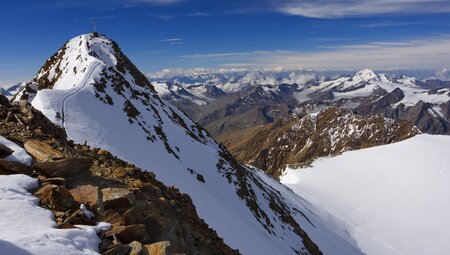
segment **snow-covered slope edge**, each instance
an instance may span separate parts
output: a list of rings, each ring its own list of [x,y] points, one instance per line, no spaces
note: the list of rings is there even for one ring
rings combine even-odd
[[[325,213],[346,222],[341,226],[353,236],[361,250],[367,254],[407,254],[411,255],[428,254],[441,255],[448,254],[450,247],[450,218],[450,187],[450,137],[444,136],[419,135],[402,142],[355,151],[347,152],[337,157],[318,160],[309,168],[298,170],[289,169],[281,181]]]
[[[100,241],[93,227],[86,226],[81,229],[57,229],[52,212],[39,207],[39,199],[29,192],[39,186],[37,180],[25,175],[0,175],[0,214],[2,219],[0,222],[0,254],[23,255],[43,254],[54,255],[59,254],[84,255],[92,255],[97,254],[98,248]],[[27,154],[25,150],[0,135],[0,143],[14,150],[13,154],[6,158],[6,160],[19,162],[25,165],[29,166],[31,162],[31,156]]]
[[[244,254],[338,254],[360,254],[346,237],[340,237],[320,222],[323,220],[315,216],[307,203],[285,199],[281,193],[295,195],[282,185],[282,191],[272,188],[269,182],[262,179],[263,174],[256,170],[240,164],[232,158],[226,149],[220,146],[200,127],[177,109],[161,100],[153,87],[120,50],[117,44],[103,36],[95,34],[86,34],[72,39],[47,61],[35,77],[16,98],[16,100],[28,99],[34,107],[43,112],[49,119],[65,128],[69,137],[78,143],[86,143],[92,146],[107,149],[115,155],[142,168],[154,172],[159,180],[163,181],[166,185],[174,185],[191,197],[199,215],[233,248],[237,248]]]

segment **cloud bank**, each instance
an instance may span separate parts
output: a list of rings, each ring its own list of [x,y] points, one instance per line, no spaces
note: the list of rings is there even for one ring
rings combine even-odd
[[[289,51],[261,51],[222,53],[197,54],[181,56],[180,58],[185,60],[194,62],[198,66],[210,66],[213,62],[220,66],[246,67],[250,65],[260,67],[306,68],[317,69],[361,69],[369,67],[377,69],[408,69],[412,68],[423,69],[441,69],[450,67],[450,36],[422,40],[397,41],[393,42],[374,42],[365,44],[351,45],[343,45],[332,47],[317,47],[317,51],[311,52]],[[243,62],[242,66],[238,64]]]
[[[436,13],[446,13],[450,12],[450,0],[286,0],[282,1],[272,1],[278,11],[286,14],[317,18],[330,18],[351,17],[390,14],[413,14]]]

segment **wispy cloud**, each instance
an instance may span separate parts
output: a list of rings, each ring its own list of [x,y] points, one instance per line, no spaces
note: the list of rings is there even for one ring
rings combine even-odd
[[[444,36],[446,37],[432,38],[425,40],[415,40],[391,42],[375,42],[364,44],[350,45],[346,45],[324,48],[315,52],[283,51],[282,50],[223,53],[197,54],[181,56],[182,59],[188,59],[199,65],[203,63],[217,63],[218,66],[225,66],[231,64],[235,67],[239,67],[238,63],[244,63],[244,67],[250,64],[256,65],[260,67],[271,67],[278,66],[290,68],[335,69],[359,69],[368,67],[372,67],[377,69],[400,68],[432,68],[437,69],[450,67],[450,50],[450,36]]]
[[[210,16],[211,14],[203,12],[197,12],[193,13],[188,13],[187,16],[192,17],[203,17]]]
[[[278,11],[291,15],[298,15],[307,17],[322,18],[333,18],[377,15],[384,14],[403,14],[438,13],[446,13],[450,12],[450,0],[284,0],[280,1],[272,1]]]
[[[396,27],[405,26],[412,26],[428,24],[425,22],[396,22],[388,21],[384,21],[383,22],[364,24],[360,25],[360,27],[373,28]]]
[[[163,42],[168,43],[172,45],[176,45],[183,44],[183,39],[179,38],[170,38],[161,40],[157,41],[159,42]]]

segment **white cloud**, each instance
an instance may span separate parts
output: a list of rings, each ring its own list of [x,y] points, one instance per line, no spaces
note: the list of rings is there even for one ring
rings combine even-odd
[[[446,13],[450,12],[450,0],[286,0],[282,1],[272,1],[279,11],[291,15],[298,15],[307,17],[324,18],[335,18],[353,16],[365,16],[385,14],[403,14],[438,13]]]
[[[279,66],[287,68],[297,68],[299,67],[317,69],[361,69],[369,67],[377,69],[401,68],[440,69],[450,67],[450,36],[436,38],[431,38],[427,40],[415,40],[391,42],[377,42],[355,45],[346,45],[333,47],[323,48],[315,52],[283,51],[262,51],[244,52],[201,54],[182,56],[181,59],[187,59],[197,66],[201,66],[206,64],[215,63],[219,66],[225,66],[230,63],[235,67],[239,67],[239,63],[246,63],[241,67],[246,67],[250,64],[261,67],[272,67]]]

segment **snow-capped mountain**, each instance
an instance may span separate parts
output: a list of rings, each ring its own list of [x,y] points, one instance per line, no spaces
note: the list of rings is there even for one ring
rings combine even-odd
[[[0,88],[0,94],[2,94],[6,96],[9,99],[13,98],[15,94],[16,94],[21,91],[26,84],[25,82],[21,82],[19,83],[6,88]]]
[[[304,84],[311,81],[324,79],[327,77],[336,77],[341,73],[336,71],[327,71],[297,70],[287,70],[276,68],[274,69],[248,70],[246,69],[223,69],[214,71],[206,69],[178,70],[174,69],[166,69],[159,72],[147,75],[150,81],[176,83],[184,87],[188,87],[194,85],[200,85],[215,86],[227,93],[240,91],[250,86],[261,85],[299,84]]]
[[[449,183],[450,177],[449,160],[450,136],[419,135],[397,143],[354,151],[346,152],[339,156],[317,160],[309,167],[298,170],[290,169],[280,180],[323,212],[341,220],[341,230],[348,233],[355,238],[357,245],[367,254],[397,255],[402,254],[414,255],[429,254],[441,255],[448,254],[450,247],[450,217]]]
[[[314,214],[314,209],[288,189],[259,170],[238,163],[225,148],[218,144],[200,126],[193,122],[179,110],[161,99],[154,87],[123,53],[115,42],[95,33],[75,37],[68,42],[47,61],[29,84],[17,95],[16,100],[27,100],[53,122],[65,128],[68,137],[78,143],[106,149],[120,158],[155,173],[157,178],[167,185],[173,185],[191,197],[200,217],[224,239],[225,243],[245,254],[362,254],[349,236],[323,224],[324,220]]]
[[[243,131],[238,131],[222,138],[229,140],[223,141],[233,155],[239,160],[259,168],[275,177],[282,175],[287,165],[305,165],[320,157],[337,155],[345,151],[354,150],[397,142],[411,137],[421,132],[416,127],[407,121],[399,120],[393,120],[377,115],[367,117],[354,114],[351,110],[335,108],[327,108],[316,114],[308,114],[304,116],[292,114],[273,123]]]
[[[288,80],[274,82],[275,86],[268,84],[257,78],[250,84],[237,86],[235,90],[227,91],[228,95],[205,101],[203,105],[197,105],[191,108],[188,103],[178,104],[175,98],[169,96],[165,98],[185,111],[195,120],[204,126],[214,135],[220,135],[226,132],[240,130],[250,127],[255,123],[264,124],[272,122],[293,112],[297,113],[301,112],[316,113],[327,107],[336,107],[350,109],[364,115],[380,114],[388,118],[408,120],[414,124],[423,132],[435,134],[450,134],[450,116],[449,112],[450,98],[450,82],[435,80],[421,80],[404,75],[394,76],[383,73],[378,73],[371,69],[365,69],[350,75],[345,75],[329,79],[314,77],[303,83],[294,83]],[[277,118],[267,118],[263,116],[271,116],[266,109],[285,109],[276,113]],[[219,88],[224,87],[218,80],[214,85]],[[182,83],[178,84],[182,87],[188,87]],[[208,86],[207,83],[198,86]],[[222,122],[226,119],[227,123]]]

